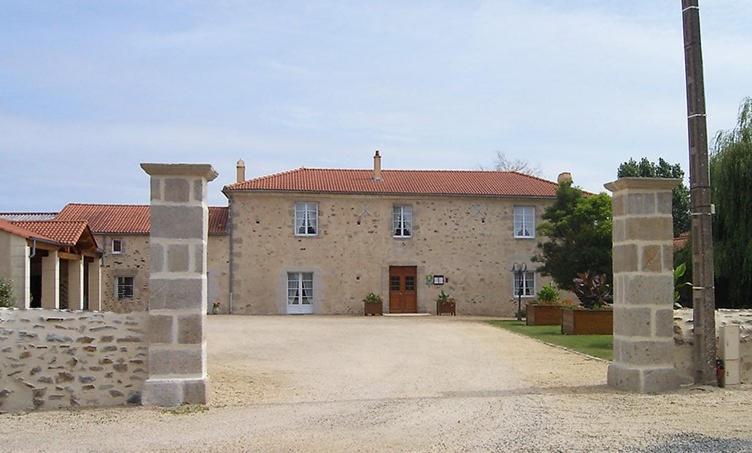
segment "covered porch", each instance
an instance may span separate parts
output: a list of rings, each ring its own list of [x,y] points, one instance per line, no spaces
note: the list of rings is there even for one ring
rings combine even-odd
[[[15,237],[7,240],[8,245],[7,262],[0,270],[4,270],[0,276],[13,282],[17,308],[35,308],[85,310],[101,310],[101,253],[94,237],[86,222],[82,221],[49,221],[5,222],[0,226],[0,230]]]

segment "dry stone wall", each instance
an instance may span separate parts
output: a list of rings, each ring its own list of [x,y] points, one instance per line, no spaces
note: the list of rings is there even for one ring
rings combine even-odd
[[[686,383],[692,382],[693,370],[693,347],[694,342],[693,333],[693,313],[691,309],[674,310],[674,364],[682,381]],[[752,382],[752,310],[739,310],[721,309],[716,311],[716,327],[718,332],[724,326],[737,324],[740,328],[740,360],[741,382],[746,383]]]
[[[96,312],[37,309],[0,309],[0,413],[37,409],[53,409],[82,406],[112,406],[141,403],[141,391],[148,372],[148,346],[146,340],[146,313],[125,314]]]

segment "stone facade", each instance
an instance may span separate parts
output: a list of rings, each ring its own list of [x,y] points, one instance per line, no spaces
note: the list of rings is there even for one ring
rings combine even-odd
[[[435,312],[435,299],[442,289],[456,298],[458,314],[475,315],[512,316],[516,309],[513,293],[512,263],[526,263],[531,270],[537,267],[531,260],[541,239],[515,239],[513,232],[513,206],[534,206],[538,224],[545,207],[552,203],[552,199],[443,196],[378,196],[334,194],[231,192],[230,213],[232,241],[231,249],[233,270],[232,299],[233,314],[285,314],[287,309],[287,272],[312,272],[314,280],[314,314],[363,314],[363,296],[371,292],[381,294],[388,312],[389,266],[418,266],[418,312]],[[294,204],[303,201],[319,203],[318,234],[314,237],[298,237],[294,235]],[[392,232],[392,212],[395,204],[412,206],[413,234],[410,239],[394,239]],[[443,275],[448,279],[444,286],[427,285],[426,277],[431,275]],[[536,291],[548,281],[536,273]]]
[[[102,300],[103,310],[121,313],[146,310],[149,298],[150,247],[148,235],[132,235],[96,235],[97,242],[103,250],[102,283]],[[229,253],[228,236],[219,234],[209,236],[208,243],[208,279],[209,295],[212,302],[216,301],[220,303],[220,312],[227,313],[229,305]],[[134,277],[133,299],[117,299],[116,284],[117,277]],[[122,241],[122,253],[112,254],[112,243],[114,239]]]
[[[149,237],[145,235],[95,235],[98,245],[103,249],[102,268],[102,302],[103,310],[121,313],[146,310],[149,296]],[[118,299],[116,287],[117,277],[133,277],[134,281],[133,299]],[[120,240],[122,244],[122,253],[113,254],[112,243],[114,239]]]
[[[13,412],[35,409],[52,409],[83,406],[110,406],[140,403],[143,384],[147,376],[148,363],[145,330],[146,315],[142,313],[123,314],[35,309],[0,309],[0,412]]]
[[[608,384],[619,389],[644,393],[662,392],[678,387],[679,381],[673,365],[673,245],[672,222],[672,190],[680,181],[673,179],[647,178],[622,178],[605,186],[613,192],[613,224],[614,326],[614,361],[608,367]]]
[[[737,325],[740,329],[740,362],[739,366],[742,383],[752,383],[752,310],[742,310],[718,309],[715,316],[717,333],[718,350],[722,349],[720,342],[720,331],[724,326]],[[694,358],[693,313],[691,309],[674,310],[674,364],[682,382],[689,383],[693,382],[694,368]]]

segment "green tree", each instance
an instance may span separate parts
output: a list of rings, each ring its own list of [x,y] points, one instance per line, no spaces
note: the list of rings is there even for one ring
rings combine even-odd
[[[612,237],[611,199],[607,194],[585,195],[580,188],[572,187],[571,181],[559,185],[556,201],[543,214],[543,221],[537,230],[548,239],[539,245],[539,252],[533,260],[544,264],[538,270],[545,275],[551,276],[558,287],[570,291],[574,289],[574,280],[579,273],[606,274],[610,282],[612,277],[611,241]]]
[[[632,159],[621,164],[617,171],[617,177],[647,177],[670,178],[677,178],[682,180],[681,184],[673,190],[673,220],[674,236],[677,237],[682,233],[689,231],[691,226],[690,203],[689,190],[683,181],[684,173],[679,164],[671,164],[659,157],[658,164],[654,163],[643,157],[639,163]]]
[[[12,286],[10,282],[0,278],[0,307],[14,307],[14,298]]]
[[[739,109],[738,122],[734,129],[718,132],[714,141],[710,164],[712,198],[716,208],[714,218],[713,232],[715,251],[716,297],[719,305],[731,308],[739,308],[750,305],[752,293],[752,98],[746,98]]]

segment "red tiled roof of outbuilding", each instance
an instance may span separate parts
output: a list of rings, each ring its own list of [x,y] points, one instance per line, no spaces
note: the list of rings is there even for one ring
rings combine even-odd
[[[225,186],[224,192],[245,191],[264,191],[373,194],[407,194],[493,197],[521,197],[554,198],[558,184],[554,182],[516,172],[459,170],[382,170],[382,180],[375,180],[371,169],[322,169],[300,168],[293,170],[261,177]]]
[[[0,230],[16,236],[21,237],[25,239],[34,239],[41,240],[45,242],[53,243],[58,244],[58,242],[39,233],[23,227],[14,223],[7,221],[3,219],[0,219]]]
[[[75,246],[87,228],[87,222],[82,220],[76,221],[44,220],[46,221],[25,221],[13,222],[14,225],[41,235],[42,237],[51,239],[63,245],[71,246]]]
[[[103,204],[92,204],[70,203],[63,208],[56,218],[58,220],[84,220],[88,222],[91,229],[94,233],[101,234],[107,233],[112,234],[149,234],[150,228],[150,212],[149,205]],[[209,234],[225,234],[228,215],[228,209],[224,207],[209,207]]]

